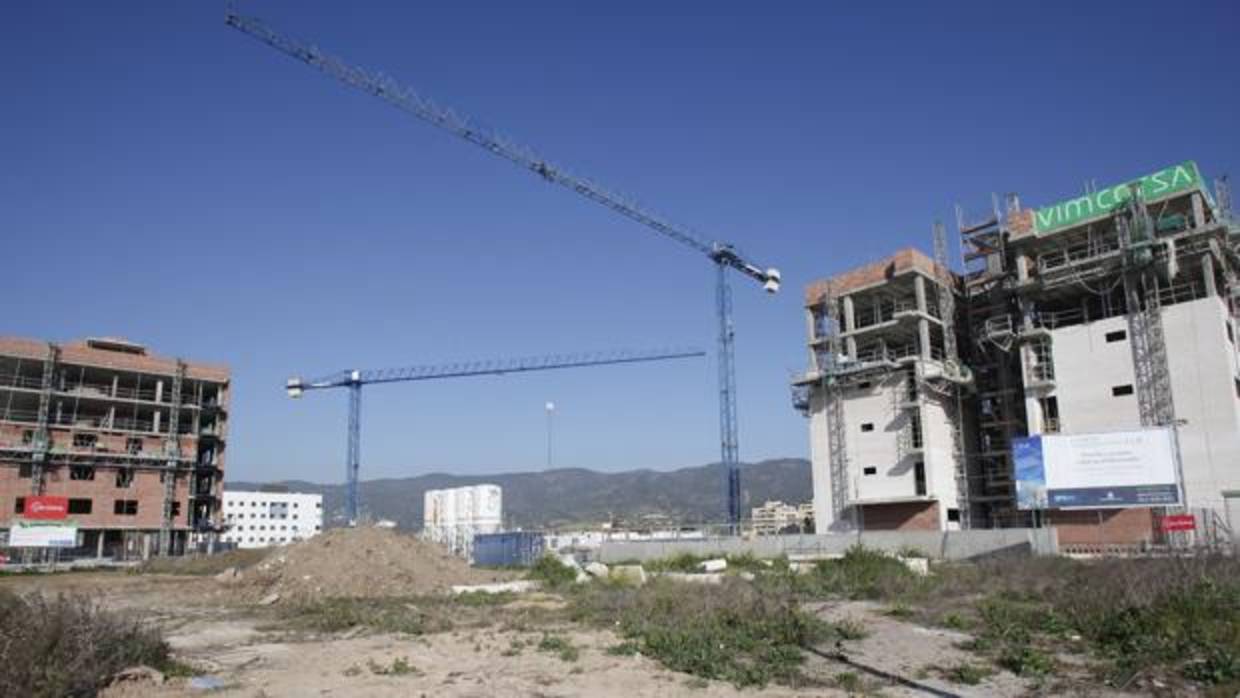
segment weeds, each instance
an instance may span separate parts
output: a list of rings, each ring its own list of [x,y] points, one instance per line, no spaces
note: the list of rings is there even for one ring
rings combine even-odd
[[[576,662],[580,655],[578,648],[571,644],[569,640],[560,636],[550,635],[544,635],[536,648],[540,651],[557,655],[562,661],[569,662]]]
[[[64,596],[49,598],[38,595],[24,597],[0,590],[0,646],[3,659],[0,663],[0,695],[45,698],[93,696],[119,671],[135,665],[147,665],[162,670],[175,670],[179,665],[171,659],[168,647],[157,630],[142,627],[138,622],[101,609],[87,599]]]
[[[977,685],[994,673],[993,669],[986,666],[965,663],[956,665],[943,672],[944,677],[948,680],[957,683],[967,685]]]
[[[556,556],[548,554],[539,559],[529,570],[527,574],[528,579],[539,581],[547,590],[561,590],[570,586],[576,581],[577,571],[573,568],[562,563]]]
[[[791,684],[800,682],[801,647],[816,644],[834,633],[829,625],[800,610],[798,600],[787,594],[758,589],[740,579],[728,578],[719,586],[698,587],[658,580],[640,589],[587,589],[573,596],[573,617],[617,628],[635,649],[662,662],[667,667],[703,678],[725,680],[739,686],[761,686],[772,681]]]
[[[868,636],[869,632],[861,622],[854,618],[848,618],[834,623],[834,628],[841,639],[846,640],[861,640]]]
[[[253,566],[263,560],[270,551],[265,549],[237,549],[231,551],[210,555],[191,555],[176,557],[158,557],[150,559],[134,569],[135,573],[168,574],[206,576],[219,574],[231,568],[242,570]]]
[[[372,674],[397,676],[412,675],[422,676],[423,672],[414,666],[404,657],[396,657],[390,665],[382,665],[377,663],[372,659],[368,659],[367,665]]]
[[[444,600],[412,598],[331,598],[281,609],[284,620],[293,627],[322,632],[339,632],[361,626],[379,631],[417,635],[449,630],[454,626]]]

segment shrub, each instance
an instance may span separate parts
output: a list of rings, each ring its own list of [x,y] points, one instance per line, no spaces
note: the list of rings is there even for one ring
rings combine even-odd
[[[953,666],[944,673],[947,679],[953,682],[968,685],[976,685],[992,674],[993,670],[986,666],[963,663]]]
[[[642,564],[648,572],[691,572],[700,571],[700,566],[707,558],[688,553],[681,553],[674,556],[646,562]]]
[[[541,582],[545,589],[558,590],[571,586],[577,579],[577,570],[561,562],[556,556],[548,554],[540,558],[529,570],[526,578]]]
[[[825,560],[817,563],[811,581],[810,593],[843,596],[856,599],[880,599],[893,598],[909,593],[917,588],[921,582],[902,562],[884,553],[857,545],[848,549],[842,558],[835,560]]]
[[[563,661],[568,662],[575,662],[579,657],[579,650],[568,640],[560,636],[548,635],[544,635],[537,646],[540,651],[555,654]]]
[[[143,664],[162,670],[178,668],[171,658],[168,647],[157,630],[143,627],[135,620],[101,609],[88,599],[65,596],[50,598],[34,595],[24,598],[0,589],[0,647],[3,651],[0,661],[0,695],[57,698],[64,696],[93,696],[118,672],[131,666]]]

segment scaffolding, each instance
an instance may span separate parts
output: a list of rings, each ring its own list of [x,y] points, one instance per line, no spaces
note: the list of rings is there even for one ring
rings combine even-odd
[[[183,456],[180,441],[180,424],[183,386],[187,368],[184,361],[177,359],[172,384],[169,407],[168,433],[165,441],[166,469],[164,476],[164,487],[159,547],[160,555],[172,555],[172,533],[175,517],[176,485]]]

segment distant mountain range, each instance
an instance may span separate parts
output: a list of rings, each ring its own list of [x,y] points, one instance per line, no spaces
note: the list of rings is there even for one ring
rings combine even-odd
[[[363,513],[374,519],[394,519],[402,529],[421,529],[424,495],[427,490],[481,484],[494,484],[502,487],[505,524],[512,527],[539,528],[592,524],[613,519],[634,523],[649,515],[664,515],[679,523],[723,522],[726,518],[724,502],[725,468],[719,463],[670,471],[636,470],[606,473],[577,468],[480,476],[460,476],[438,473],[408,478],[371,480],[359,483]],[[812,500],[810,463],[803,459],[777,459],[742,465],[743,510],[747,518],[750,508],[772,499],[796,504]],[[253,490],[274,485],[291,491],[323,494],[328,526],[338,525],[344,510],[345,484],[324,485],[302,481],[283,481],[272,483],[225,482],[226,490]]]

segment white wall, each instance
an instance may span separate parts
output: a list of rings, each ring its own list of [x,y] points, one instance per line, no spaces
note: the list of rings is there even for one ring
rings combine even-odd
[[[1220,298],[1207,298],[1202,300],[1167,307],[1164,312],[1164,332],[1167,338],[1173,393],[1177,417],[1187,422],[1178,429],[1187,499],[1190,507],[1207,507],[1224,512],[1223,491],[1240,489],[1240,400],[1236,383],[1238,354],[1227,334],[1228,314]]]
[[[224,490],[223,499],[223,521],[229,528],[223,535],[223,541],[235,543],[242,548],[257,548],[286,544],[311,537],[322,531],[322,496],[316,494],[253,492]]]
[[[1228,315],[1222,300],[1214,297],[1163,307],[1163,326],[1177,418],[1186,422],[1178,429],[1188,506],[1223,509],[1222,491],[1240,488],[1240,400],[1237,396],[1236,376],[1240,374],[1240,355],[1227,335]],[[1025,391],[1030,434],[1044,431],[1037,396],[1057,396],[1062,432],[1081,433],[1140,428],[1140,418],[1127,322],[1122,316],[1055,330],[1051,333],[1055,378],[1054,389]],[[1130,396],[1112,396],[1112,387],[1132,384],[1134,391]],[[1104,335],[1120,330],[1126,334],[1122,341],[1107,342]],[[1022,357],[1027,371],[1029,356]]]
[[[897,410],[894,393],[905,390],[903,372],[893,372],[883,376],[876,376],[867,390],[850,389],[844,395],[844,413],[846,424],[846,448],[849,462],[848,487],[850,500],[866,504],[917,499],[915,463],[920,460],[926,465],[926,497],[940,500],[940,528],[947,528],[947,508],[957,508],[957,491],[951,429],[948,411],[933,398],[927,398],[921,411],[923,442],[923,452],[900,457],[900,430],[908,428],[910,410]],[[833,521],[831,498],[829,432],[822,389],[816,388],[811,396],[810,415],[811,460],[816,530],[823,532],[849,530],[852,520]],[[862,424],[873,424],[873,431],[862,431]],[[874,474],[865,475],[866,467],[876,468]]]

